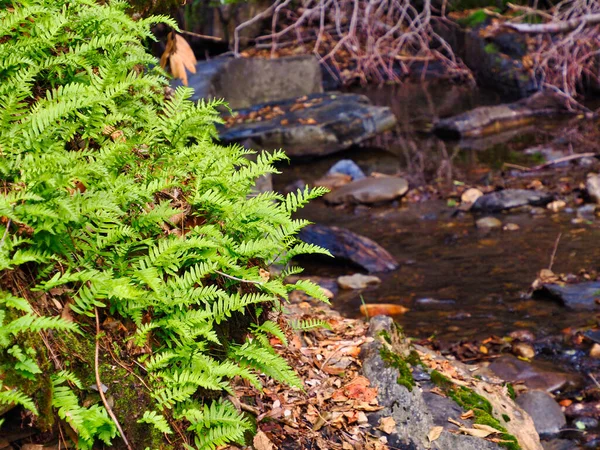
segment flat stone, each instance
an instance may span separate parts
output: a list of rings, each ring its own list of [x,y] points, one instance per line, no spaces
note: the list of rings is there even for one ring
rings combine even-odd
[[[575,385],[580,382],[580,378],[574,375],[559,371],[551,364],[537,361],[533,362],[529,362],[523,361],[511,355],[504,355],[494,360],[489,366],[489,369],[498,377],[510,383],[523,382],[529,389],[536,390],[543,390],[549,392],[557,390],[568,384]]]
[[[390,253],[378,244],[367,237],[359,235],[343,228],[313,224],[304,228],[299,232],[298,237],[302,241],[320,246],[327,249],[334,257],[351,261],[371,273],[376,272],[387,272],[398,268],[398,262],[392,257]]]
[[[512,223],[506,223],[508,224],[504,225],[503,230],[508,231],[518,231],[520,228],[518,224]]]
[[[502,227],[502,222],[498,219],[494,217],[484,217],[482,218],[477,220],[476,223],[476,227],[482,229],[487,229],[498,228]]]
[[[483,195],[483,194],[479,189],[475,188],[468,188],[461,196],[461,202],[463,203],[470,204],[474,203],[477,199]]]
[[[547,392],[539,390],[533,390],[521,394],[516,400],[517,404],[527,412],[533,419],[537,432],[542,436],[552,436],[558,434],[562,427],[566,426],[566,418],[561,408],[558,404]]]
[[[367,96],[351,94],[317,94],[273,102],[258,104],[246,109],[235,110],[238,118],[244,118],[248,120],[234,121],[218,127],[220,140],[227,142],[239,142],[248,139],[254,142],[256,147],[267,150],[275,150],[283,148],[288,156],[294,157],[317,156],[329,154],[345,149],[393,128],[396,124],[396,119],[390,108],[372,105]],[[276,111],[279,113],[259,115],[260,111]]]
[[[274,59],[221,57],[199,62],[196,66],[196,74],[188,74],[188,85],[194,89],[192,100],[197,101],[202,100],[225,99],[232,109],[247,108],[253,105],[323,92],[321,70],[318,60],[312,55],[301,55]],[[172,83],[176,86],[181,84],[178,80]]]
[[[586,184],[586,189],[589,196],[592,200],[599,204],[600,204],[600,174],[591,173],[587,175]]]
[[[558,212],[566,208],[566,203],[562,200],[557,200],[549,203],[546,207],[550,210],[554,212]]]
[[[600,305],[596,304],[596,299],[600,299],[600,281],[591,281],[574,284],[568,284],[562,285],[550,283],[543,284],[540,290],[536,291],[536,296],[548,296],[559,300],[568,308],[580,310],[600,308]]]
[[[405,179],[397,177],[378,177],[376,178],[370,177],[354,181],[326,195],[324,198],[328,203],[335,204],[348,203],[355,204],[357,203],[370,204],[394,200],[406,194],[409,188],[408,183]]]
[[[546,193],[532,190],[514,189],[507,189],[486,194],[478,198],[470,209],[475,212],[498,212],[527,205],[536,206],[543,206],[553,200],[553,195]]]
[[[381,280],[375,276],[365,275],[358,273],[351,275],[338,277],[337,281],[339,285],[342,289],[355,290],[363,289],[371,285],[376,285],[381,283]]]

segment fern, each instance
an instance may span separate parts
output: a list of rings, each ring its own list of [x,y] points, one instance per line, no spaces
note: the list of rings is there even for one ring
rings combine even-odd
[[[290,321],[290,325],[294,330],[301,331],[308,331],[322,328],[326,329],[331,330],[331,326],[326,321],[312,318],[314,319],[296,320]]]
[[[175,21],[164,16],[133,21],[127,14],[125,1],[63,0],[0,0],[0,176],[4,185],[0,197],[0,269],[3,281],[0,297],[0,404],[20,406],[39,416],[55,414],[76,432],[78,448],[91,448],[99,441],[109,445],[118,433],[99,400],[85,389],[96,381],[88,369],[95,362],[84,350],[95,347],[95,314],[108,324],[119,323],[126,338],[112,341],[113,352],[144,366],[146,412],[140,411],[139,427],[153,427],[163,434],[172,431],[165,417],[188,422],[190,438],[197,448],[210,449],[232,442],[243,443],[244,433],[253,430],[249,420],[222,399],[233,392],[234,380],[241,378],[260,388],[265,375],[301,389],[301,380],[269,344],[273,335],[286,345],[286,334],[272,321],[260,319],[281,306],[292,289],[300,289],[313,297],[327,300],[319,288],[307,281],[286,285],[284,278],[302,270],[289,264],[299,254],[329,252],[297,240],[296,233],[309,223],[290,216],[312,199],[326,192],[323,188],[301,190],[289,195],[253,192],[256,177],[277,172],[274,164],[286,158],[282,151],[260,153],[253,162],[246,157],[251,153],[237,145],[221,146],[216,141],[221,101],[191,103],[192,89],[179,88],[164,98],[168,80],[142,43],[152,38],[149,26],[160,21],[176,29]],[[260,277],[272,262],[283,266],[283,275]],[[112,373],[110,356],[101,354],[99,374]],[[128,416],[124,400],[115,395],[115,414]],[[67,372],[50,363],[44,342],[52,343],[52,359]],[[136,448],[146,448],[146,441],[134,444]],[[75,352],[70,342],[82,347]]]

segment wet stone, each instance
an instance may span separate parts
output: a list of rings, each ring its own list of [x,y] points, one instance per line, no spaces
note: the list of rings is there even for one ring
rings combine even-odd
[[[354,274],[347,276],[342,276],[338,277],[337,281],[339,285],[342,289],[352,290],[356,290],[363,289],[369,286],[377,285],[381,283],[381,281],[378,277],[360,274]]]
[[[498,212],[515,208],[527,205],[534,206],[543,206],[553,200],[553,195],[546,193],[532,190],[516,189],[507,189],[483,195],[476,200],[471,209],[473,212]]]
[[[508,224],[504,225],[503,230],[508,231],[518,231],[520,228],[518,224],[512,223],[506,223]]]
[[[588,219],[594,219],[597,208],[597,205],[593,204],[589,204],[582,206],[577,209],[577,215],[579,218]]]
[[[587,175],[586,184],[586,189],[589,197],[594,201],[600,205],[600,174],[591,173]]]
[[[561,301],[566,307],[577,310],[594,309],[600,308],[596,300],[600,298],[600,281],[591,281],[589,282],[583,282],[575,284],[568,284],[562,285],[549,283],[543,284],[541,289],[535,292],[537,296],[547,296]]]
[[[386,177],[376,178],[370,177],[352,182],[328,194],[324,197],[327,202],[333,204],[349,203],[354,204],[358,203],[369,204],[390,201],[400,197],[407,193],[408,189],[408,183],[405,179],[396,177]]]
[[[341,174],[350,176],[353,181],[362,179],[367,177],[365,175],[358,165],[353,161],[349,159],[342,159],[333,165],[329,170],[327,174]]]
[[[516,400],[517,404],[523,408],[533,419],[537,432],[542,436],[552,436],[558,434],[563,426],[567,425],[565,416],[557,402],[546,392],[539,390],[533,390],[521,394]]]
[[[476,227],[480,229],[487,229],[498,228],[502,227],[502,222],[498,219],[494,217],[483,217],[485,218],[478,219],[476,222]]]

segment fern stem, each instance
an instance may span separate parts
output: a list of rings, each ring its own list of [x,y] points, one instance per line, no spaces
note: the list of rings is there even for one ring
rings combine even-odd
[[[247,280],[243,279],[230,275],[227,274],[218,270],[215,270],[215,272],[227,278],[238,281],[251,284],[262,285],[265,283],[263,282],[255,281],[251,280]]]
[[[95,367],[94,365],[95,372],[96,384],[98,388],[99,393],[104,406],[119,432],[122,439],[128,450],[133,450],[127,439],[119,422],[112,409],[108,403],[103,391],[102,386],[99,369],[99,351],[100,329],[99,315],[98,314],[97,307],[94,307],[96,326],[95,358]]]
[[[4,246],[4,243],[6,238],[8,234],[8,232],[11,226],[11,219],[9,219],[7,223],[5,231],[2,238],[0,242],[0,248]]]

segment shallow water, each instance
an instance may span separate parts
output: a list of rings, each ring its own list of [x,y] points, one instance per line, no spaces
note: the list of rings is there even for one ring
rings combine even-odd
[[[531,329],[539,337],[555,334],[567,326],[595,325],[596,314],[572,312],[551,301],[527,299],[525,295],[539,270],[548,267],[557,236],[562,233],[553,268],[556,273],[575,273],[582,269],[597,270],[600,260],[600,228],[597,223],[572,225],[573,213],[544,214],[536,217],[526,212],[497,215],[505,223],[511,222],[520,225],[520,230],[513,232],[498,230],[483,232],[475,228],[471,214],[453,217],[454,210],[432,193],[431,199],[416,203],[400,203],[380,207],[330,208],[320,201],[314,202],[302,211],[301,216],[319,224],[341,226],[371,238],[387,249],[401,264],[400,268],[388,274],[376,274],[383,280],[381,285],[361,293],[343,292],[334,299],[334,306],[348,316],[356,316],[361,302],[396,303],[409,307],[411,311],[397,319],[410,335],[418,337],[435,336],[444,341],[454,342],[465,339],[484,338],[493,334],[502,336],[516,329]],[[549,142],[567,124],[540,122],[535,126],[476,141],[445,142],[426,133],[432,120],[484,104],[498,103],[502,100],[496,95],[460,87],[411,85],[364,91],[376,104],[391,106],[400,121],[397,131],[380,137],[364,146],[317,160],[294,162],[273,180],[278,191],[300,178],[308,183],[325,174],[331,165],[342,158],[352,158],[367,174],[373,171],[407,176],[413,187],[433,182],[451,188],[454,181],[483,183],[490,169],[499,169],[504,162],[523,165],[535,165],[540,157],[523,154],[524,149]],[[307,265],[307,274],[334,276],[355,272],[356,268],[321,261]],[[586,167],[578,171],[555,169],[555,177],[570,175],[576,183],[584,181]]]

